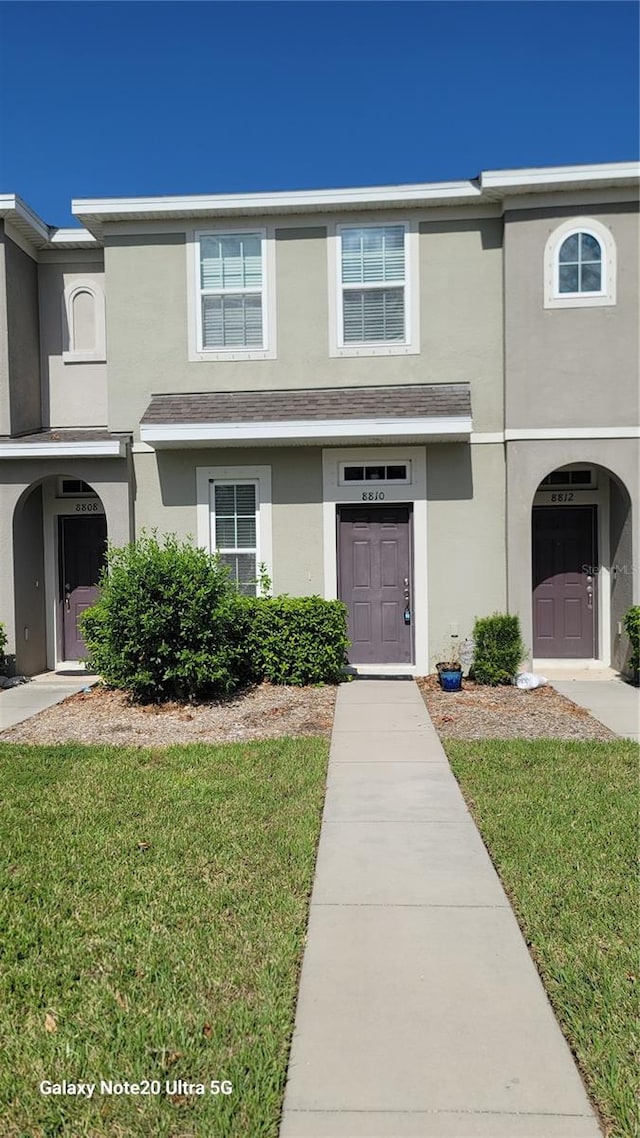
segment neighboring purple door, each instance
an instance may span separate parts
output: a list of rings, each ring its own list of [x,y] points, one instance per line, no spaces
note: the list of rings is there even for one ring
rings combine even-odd
[[[596,506],[548,507],[533,507],[532,531],[533,549],[533,655],[542,658],[594,658],[596,654],[597,603],[596,544]]]
[[[90,516],[61,516],[59,520],[60,582],[62,609],[62,659],[72,662],[86,655],[86,646],[81,636],[78,622],[81,613],[95,602],[99,594],[97,585],[105,554],[107,530],[105,515]]]
[[[338,526],[338,563],[339,595],[348,607],[348,634],[351,641],[350,662],[356,664],[410,663],[412,659],[412,625],[405,622],[405,608],[412,609],[411,570],[411,516],[409,507],[344,506],[340,508]]]

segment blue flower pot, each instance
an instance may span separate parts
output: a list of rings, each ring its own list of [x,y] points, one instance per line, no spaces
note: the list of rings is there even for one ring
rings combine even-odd
[[[454,670],[444,669],[439,670],[439,679],[442,690],[449,692],[457,691],[461,690],[462,684],[462,671],[458,669]]]

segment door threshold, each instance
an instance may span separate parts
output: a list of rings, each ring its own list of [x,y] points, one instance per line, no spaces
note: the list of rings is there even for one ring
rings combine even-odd
[[[560,669],[564,668],[572,670],[584,670],[588,669],[597,670],[604,670],[610,666],[603,660],[594,658],[535,658],[533,661],[533,670],[550,669]]]
[[[348,674],[360,678],[412,679],[419,674],[416,664],[383,664],[379,665],[371,664],[350,664],[343,670]]]

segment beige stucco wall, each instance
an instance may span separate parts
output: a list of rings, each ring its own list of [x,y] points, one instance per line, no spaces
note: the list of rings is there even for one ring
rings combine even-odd
[[[613,666],[621,670],[628,670],[630,651],[629,639],[622,623],[623,617],[633,602],[633,589],[634,567],[636,576],[640,570],[637,562],[633,565],[633,540],[632,519],[628,496],[625,490],[612,478],[610,484],[609,511],[609,527],[611,575],[611,654]]]
[[[447,444],[428,446],[427,451],[429,658],[431,667],[442,658],[450,645],[451,625],[456,626],[460,642],[472,633],[475,618],[506,611],[505,534],[505,474],[504,449],[501,444]]]
[[[46,642],[46,600],[43,535],[43,503],[41,486],[36,486],[16,511],[13,525],[16,646],[15,668],[19,673],[30,675],[46,670],[47,663]]]
[[[596,464],[615,476],[628,492],[631,502],[631,531],[623,538],[625,562],[629,565],[631,603],[640,603],[640,583],[638,575],[640,556],[640,459],[637,439],[621,439],[613,440],[591,439],[587,440],[556,440],[511,442],[507,444],[508,501],[507,506],[507,567],[509,611],[520,613],[525,643],[531,651],[532,639],[531,510],[535,493],[541,480],[554,469],[570,463]],[[619,609],[629,598],[628,594],[615,603]]]
[[[267,448],[204,450],[168,450],[135,454],[135,531],[158,529],[158,533],[175,533],[182,537],[197,538],[196,499],[196,467],[234,467],[266,465],[271,467],[272,491],[273,587],[275,592],[296,595],[323,594],[322,531],[322,469],[320,448]]]
[[[435,444],[427,447],[427,550],[430,659],[433,664],[449,639],[451,623],[457,623],[460,640],[471,633],[475,617],[506,609],[506,591],[504,548],[505,505],[504,486],[504,454],[502,445]],[[271,465],[273,500],[273,591],[295,595],[324,594],[322,512],[322,449],[302,447],[298,448],[256,448],[216,450],[168,450],[135,454],[135,524],[137,534],[143,528],[196,537],[196,467]],[[415,559],[426,554],[415,549]]]
[[[73,259],[60,260],[60,252],[53,261],[53,254],[49,253],[47,263],[40,264],[38,270],[39,284],[42,382],[43,388],[43,415],[45,424],[52,427],[103,427],[107,425],[107,364],[98,362],[65,362],[62,355],[67,346],[64,339],[65,325],[63,298],[65,288],[80,280],[93,281],[103,293],[105,284],[102,261],[87,260],[88,254],[75,255]]]
[[[419,223],[421,354],[335,358],[329,357],[329,329],[327,224],[293,219],[276,229],[277,359],[253,361],[189,361],[188,352],[187,275],[194,270],[187,257],[187,233],[199,225],[177,232],[106,234],[105,263],[108,299],[109,427],[117,431],[135,429],[152,393],[284,389],[288,388],[419,383],[471,383],[475,428],[484,431],[502,428],[502,285],[501,218],[493,217],[470,219],[440,217],[435,210],[428,221],[414,213],[409,216]],[[266,220],[255,218],[256,228]],[[376,215],[365,219],[376,224]]]
[[[7,435],[10,430],[9,395],[9,361],[7,323],[6,268],[4,223],[0,218],[0,435]]]
[[[585,427],[623,426],[640,423],[638,298],[639,268],[639,234],[637,205],[623,202],[595,208],[590,202],[572,207],[508,211],[505,217],[505,312],[506,428]],[[613,306],[545,309],[543,305],[543,261],[546,242],[556,227],[570,217],[589,216],[610,229],[617,247],[617,303]]]
[[[36,262],[6,235],[2,233],[1,238],[4,243],[6,306],[6,325],[9,384],[9,429],[14,435],[39,429],[41,425],[41,395],[39,349],[38,270]]]

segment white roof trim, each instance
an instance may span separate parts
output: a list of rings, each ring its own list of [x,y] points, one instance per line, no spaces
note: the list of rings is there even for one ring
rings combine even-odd
[[[578,189],[590,186],[597,187],[603,185],[628,185],[640,180],[640,162],[621,162],[593,165],[565,166],[484,171],[480,174],[480,183],[482,191],[505,191],[509,193],[526,192],[542,192],[548,189]]]
[[[101,441],[34,442],[22,442],[18,439],[10,442],[0,442],[0,459],[78,457],[123,457],[125,453],[125,444],[123,440]]]
[[[200,444],[205,442],[272,441],[288,440],[311,441],[322,439],[339,439],[369,437],[383,438],[394,437],[429,437],[440,436],[467,438],[471,433],[472,421],[470,416],[434,417],[356,420],[346,419],[229,423],[142,424],[140,428],[140,441],[156,446]]]
[[[210,210],[223,211],[227,208],[267,209],[274,208],[322,207],[334,205],[380,203],[428,200],[433,198],[452,197],[478,198],[481,190],[472,181],[467,181],[426,183],[332,189],[182,196],[162,196],[143,198],[72,199],[72,211],[76,216],[82,213],[99,214],[106,219],[118,214],[145,214],[160,210],[164,216],[187,210],[199,213]]]
[[[100,243],[93,234],[83,227],[56,228],[48,225],[16,194],[0,194],[0,217],[6,218],[20,235],[35,249],[100,247]]]

